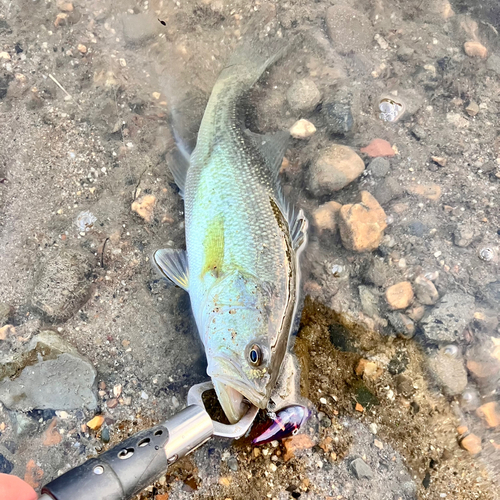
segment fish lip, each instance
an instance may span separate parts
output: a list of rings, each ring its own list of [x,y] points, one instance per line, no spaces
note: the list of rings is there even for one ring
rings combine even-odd
[[[225,357],[219,356],[212,361],[217,365],[227,366],[226,368],[237,373],[242,380],[236,380],[231,378],[224,374],[219,374],[220,370],[207,370],[208,374],[212,379],[222,383],[232,388],[237,391],[252,404],[260,408],[266,408],[269,397],[267,395],[263,395],[253,388],[245,375],[241,373],[236,364],[231,360]]]

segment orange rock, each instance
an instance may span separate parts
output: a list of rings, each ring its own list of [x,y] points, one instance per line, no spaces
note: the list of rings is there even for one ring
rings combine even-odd
[[[477,41],[469,41],[464,44],[464,50],[466,54],[470,57],[485,59],[488,57],[488,51],[486,47]]]
[[[404,309],[408,307],[412,301],[414,296],[412,286],[410,282],[406,281],[393,285],[386,290],[386,299],[389,305],[393,309]]]
[[[355,371],[356,375],[366,377],[373,380],[379,378],[382,373],[381,369],[376,363],[369,361],[365,359],[361,359],[356,367]]]
[[[363,411],[364,413],[364,408],[361,404],[357,402],[355,406],[355,410],[362,413]]]
[[[481,442],[481,438],[474,434],[469,434],[463,438],[460,442],[460,446],[466,450],[473,455],[480,453],[482,449]]]
[[[41,481],[44,474],[43,470],[39,467],[32,458],[27,464],[24,479],[25,482],[29,484],[32,488],[37,489],[41,486]]]
[[[373,140],[365,147],[360,149],[360,152],[366,154],[371,157],[375,157],[394,156],[395,152],[388,141],[378,138]]]
[[[54,22],[54,26],[57,27],[66,24],[66,19],[68,18],[68,14],[66,13],[58,13]]]
[[[460,425],[462,426],[457,427],[457,431],[459,435],[463,435],[467,433],[468,431],[468,427],[464,425]]]
[[[283,440],[283,444],[285,447],[284,461],[288,461],[294,457],[296,452],[301,450],[313,448],[314,444],[310,437],[305,434],[298,434],[298,435],[287,438]]]
[[[50,423],[43,435],[43,444],[46,446],[54,446],[58,444],[62,441],[62,435],[57,431],[56,427],[57,423],[57,419],[53,418]]]
[[[230,478],[226,477],[220,477],[219,480],[219,484],[221,484],[223,486],[227,487],[229,486],[231,481]]]
[[[435,201],[439,199],[441,195],[441,187],[435,184],[413,184],[407,187],[407,191],[412,194],[422,197],[426,198],[432,201]]]
[[[330,201],[318,207],[313,213],[314,222],[320,233],[327,231],[336,232],[337,228],[337,221],[338,215],[342,206],[341,204],[335,201]]]
[[[468,371],[478,379],[485,379],[496,376],[500,369],[499,364],[494,361],[476,361],[470,358],[467,362],[467,367]]]
[[[489,402],[477,408],[476,412],[479,417],[485,421],[486,425],[490,428],[494,428],[500,426],[500,410],[496,402]]]
[[[155,500],[168,500],[169,496],[167,493],[163,494],[157,495],[153,498],[155,498]]]
[[[0,340],[4,340],[6,339],[8,335],[15,335],[16,331],[14,326],[9,324],[0,328]]]
[[[327,436],[319,443],[319,447],[326,453],[328,453],[332,451],[333,445],[333,438],[329,436]]]
[[[153,214],[153,211],[156,200],[155,196],[151,195],[146,195],[138,200],[133,202],[131,206],[131,209],[144,219],[146,222],[151,222]]]
[[[360,194],[361,199],[360,203],[344,205],[340,210],[339,215],[339,226],[342,243],[346,249],[362,252],[375,250],[380,245],[384,231],[387,226],[385,212],[376,199],[368,191],[362,191]]]
[[[105,420],[103,416],[101,415],[97,415],[86,424],[87,426],[93,430],[96,430],[100,428],[103,424]]]

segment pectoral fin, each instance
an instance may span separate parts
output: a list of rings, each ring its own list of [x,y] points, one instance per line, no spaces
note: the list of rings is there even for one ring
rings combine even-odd
[[[189,284],[189,277],[187,255],[186,250],[162,249],[156,251],[153,256],[154,263],[163,275],[173,282],[176,285],[187,291]]]

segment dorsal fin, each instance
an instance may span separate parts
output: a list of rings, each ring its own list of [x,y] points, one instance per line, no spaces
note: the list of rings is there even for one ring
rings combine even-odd
[[[274,133],[262,134],[258,134],[246,129],[245,133],[255,147],[260,151],[264,158],[271,174],[273,180],[277,179],[279,172],[288,144],[290,136],[289,132],[285,131],[281,131]]]
[[[185,250],[165,249],[160,249],[155,252],[153,256],[153,260],[160,272],[175,284],[187,291],[189,286],[189,277],[187,255]]]

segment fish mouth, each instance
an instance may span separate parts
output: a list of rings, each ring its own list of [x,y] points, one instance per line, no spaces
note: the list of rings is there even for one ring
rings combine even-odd
[[[237,390],[221,381],[213,380],[213,385],[217,395],[220,404],[226,416],[231,424],[238,423],[248,410],[248,406],[244,401],[244,396]]]

